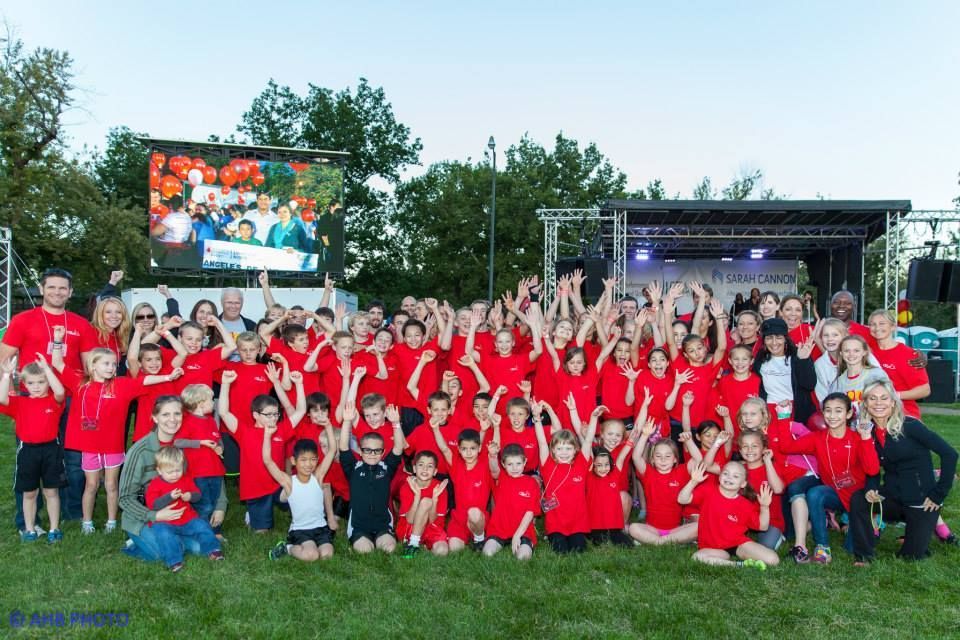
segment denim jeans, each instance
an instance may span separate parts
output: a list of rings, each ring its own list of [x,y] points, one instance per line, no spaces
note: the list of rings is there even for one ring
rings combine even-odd
[[[155,522],[148,528],[152,529],[161,560],[169,567],[182,562],[184,557],[184,549],[187,540],[197,544],[197,555],[207,555],[212,552],[220,550],[220,545],[213,532],[208,522],[198,517],[196,517],[181,525],[174,525],[164,522]]]
[[[193,505],[198,515],[198,517],[208,522],[214,510],[219,497],[222,484],[222,478],[218,476],[193,478],[201,494],[200,499]],[[219,532],[220,528],[219,526],[214,529],[215,534]]]
[[[133,544],[126,547],[123,551],[130,556],[142,560],[153,562],[162,559],[160,544],[157,539],[156,528],[156,523],[152,526],[143,525],[138,536],[128,531],[126,533],[129,539]],[[201,555],[201,545],[195,538],[178,538],[184,552],[196,555]]]
[[[815,544],[829,547],[829,541],[826,512],[828,510],[845,510],[834,488],[826,485],[819,485],[811,488],[807,491],[806,496],[810,517],[811,531]],[[852,540],[849,529],[843,547],[852,553]]]

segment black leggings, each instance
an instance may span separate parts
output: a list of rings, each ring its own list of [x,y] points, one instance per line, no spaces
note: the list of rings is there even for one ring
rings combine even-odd
[[[894,497],[887,497],[882,501],[883,511],[883,520],[891,522],[906,521],[905,540],[896,555],[900,558],[918,560],[925,558],[929,555],[929,545],[940,514],[936,511],[925,511],[921,508],[905,505]],[[863,491],[858,491],[852,496],[850,513],[851,527],[855,555],[870,560],[874,555],[874,550],[877,540],[871,521],[870,509],[871,505],[866,500]]]
[[[632,546],[632,542],[622,529],[604,529],[600,530],[592,530],[590,534],[590,541],[597,545],[609,542],[618,546]]]
[[[572,552],[580,553],[586,550],[586,535],[583,533],[578,533],[567,535],[556,533],[551,533],[547,536],[554,551],[559,554],[571,553]]]

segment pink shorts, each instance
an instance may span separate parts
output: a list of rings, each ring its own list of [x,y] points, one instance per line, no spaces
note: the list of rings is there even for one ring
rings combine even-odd
[[[104,454],[98,453],[82,452],[81,469],[85,472],[92,472],[99,471],[103,469],[110,469],[118,467],[122,465],[125,459],[125,453],[112,453]]]

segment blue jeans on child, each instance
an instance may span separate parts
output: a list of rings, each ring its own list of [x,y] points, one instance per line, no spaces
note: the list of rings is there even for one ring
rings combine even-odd
[[[150,562],[158,561],[162,559],[160,544],[156,530],[156,522],[153,527],[143,524],[139,534],[134,534],[128,531],[125,532],[129,540],[124,552],[131,557]],[[202,554],[200,543],[195,538],[179,538],[183,552],[198,555]]]
[[[826,485],[819,485],[811,488],[806,492],[806,498],[810,515],[811,531],[815,544],[829,547],[829,541],[826,510],[845,510],[835,489]],[[852,553],[852,539],[848,530],[843,547]]]
[[[222,484],[222,478],[217,476],[194,478],[194,481],[200,491],[200,499],[193,505],[199,518],[209,522],[217,502],[219,498]],[[214,528],[214,533],[219,533],[220,527]]]
[[[220,544],[208,522],[198,517],[196,517],[181,525],[174,525],[164,522],[156,522],[149,528],[153,530],[154,536],[160,555],[160,559],[169,567],[183,562],[185,545],[180,542],[189,540],[198,544],[198,553],[204,555],[220,550]]]

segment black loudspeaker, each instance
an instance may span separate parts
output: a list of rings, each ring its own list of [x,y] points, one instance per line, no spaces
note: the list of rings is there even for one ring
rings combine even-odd
[[[944,274],[944,280],[941,284],[941,297],[940,302],[960,304],[960,263],[956,262],[948,262],[945,267]]]
[[[572,273],[577,269],[582,269],[585,279],[581,292],[582,296],[590,298],[595,302],[604,291],[603,280],[609,277],[612,261],[601,258],[581,257],[577,258],[561,258],[556,263],[556,274],[558,278]]]
[[[907,296],[908,300],[939,302],[943,301],[943,295],[942,288],[944,284],[944,277],[949,268],[950,263],[942,260],[920,259],[915,259],[910,262],[908,275]]]
[[[955,402],[955,385],[952,361],[945,359],[929,359],[927,366],[927,372],[931,388],[931,394],[923,401],[934,403],[951,403]]]

